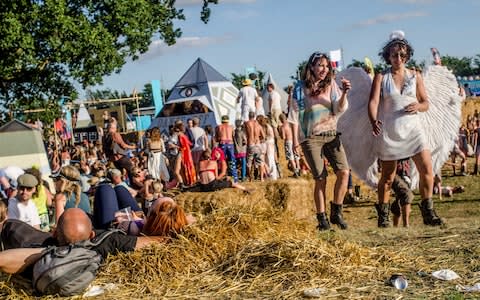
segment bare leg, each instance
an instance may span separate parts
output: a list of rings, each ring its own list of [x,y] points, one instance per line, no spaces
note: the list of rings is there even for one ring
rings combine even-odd
[[[389,202],[391,187],[395,177],[396,167],[397,161],[382,161],[382,170],[381,177],[378,183],[378,204],[388,204]]]
[[[433,178],[434,178],[431,160],[431,155],[429,150],[424,150],[417,154],[412,158],[415,164],[419,174],[419,189],[421,196],[422,200],[427,199],[431,199],[433,192]]]
[[[325,198],[326,182],[326,178],[322,179],[316,179],[315,181],[314,194],[314,199],[317,213],[324,213],[325,211]]]
[[[393,225],[394,227],[398,227],[400,220],[402,216],[393,214]]]
[[[409,227],[409,221],[411,209],[411,204],[406,204],[401,207],[402,209],[402,216],[403,226],[405,227]]]
[[[343,202],[345,195],[347,191],[348,183],[349,171],[350,170],[347,169],[343,170],[338,170],[336,173],[336,180],[334,190],[334,198],[333,202],[336,204],[343,204]]]

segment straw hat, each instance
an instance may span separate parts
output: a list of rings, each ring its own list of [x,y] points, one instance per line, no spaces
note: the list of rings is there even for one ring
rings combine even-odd
[[[243,86],[247,86],[252,85],[252,81],[251,80],[247,78],[248,79],[243,80],[242,83]]]

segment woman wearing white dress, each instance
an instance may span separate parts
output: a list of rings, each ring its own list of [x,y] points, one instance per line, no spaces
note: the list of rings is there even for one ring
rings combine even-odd
[[[431,152],[427,145],[424,129],[420,126],[418,113],[424,112],[429,109],[429,103],[421,74],[413,69],[408,69],[405,65],[413,54],[413,49],[405,38],[402,31],[393,32],[388,42],[379,54],[390,67],[384,72],[376,75],[373,81],[368,109],[370,121],[373,129],[373,133],[376,138],[378,156],[381,161],[381,177],[378,183],[378,202],[376,206],[378,214],[378,227],[389,227],[389,197],[396,170],[397,160],[412,157],[420,176],[420,192],[422,199],[420,206],[424,224],[434,226],[443,224],[442,220],[438,217],[433,209],[432,197],[434,176],[432,166]]]
[[[151,176],[155,179],[163,180],[165,182],[169,182],[170,178],[167,166],[167,160],[164,154],[165,150],[165,146],[159,128],[155,127],[151,131],[150,138],[147,143],[148,153],[149,151],[148,162],[148,171]]]

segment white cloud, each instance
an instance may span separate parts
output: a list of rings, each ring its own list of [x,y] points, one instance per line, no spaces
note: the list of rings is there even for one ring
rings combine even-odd
[[[176,43],[172,46],[168,46],[163,40],[156,40],[151,43],[147,52],[143,54],[139,57],[139,61],[146,61],[166,54],[173,51],[179,51],[183,49],[190,48],[205,47],[210,45],[221,44],[233,38],[230,36],[223,36],[219,37],[186,37],[178,38]]]
[[[400,20],[418,17],[424,17],[428,15],[427,13],[419,11],[413,11],[415,12],[410,12],[399,14],[385,14],[378,17],[365,20],[357,23],[352,26],[353,27],[361,26],[362,27],[370,26],[372,25],[388,23]]]

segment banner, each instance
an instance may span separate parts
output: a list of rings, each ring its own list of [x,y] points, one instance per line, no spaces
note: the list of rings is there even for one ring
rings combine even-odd
[[[335,70],[340,71],[343,69],[342,56],[342,50],[340,49],[336,49],[338,50],[333,50],[329,52],[332,68],[337,69]]]

